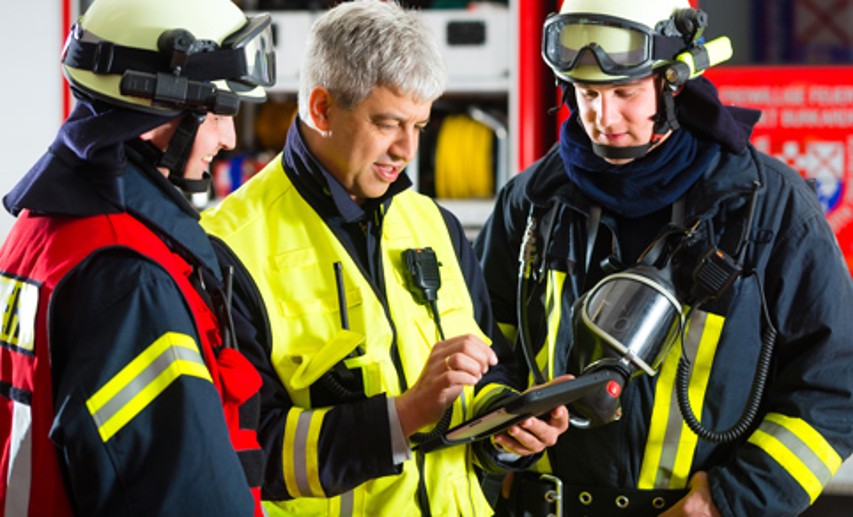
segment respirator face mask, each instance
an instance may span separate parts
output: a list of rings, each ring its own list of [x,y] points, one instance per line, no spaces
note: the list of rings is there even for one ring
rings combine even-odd
[[[643,253],[634,266],[607,275],[582,295],[577,295],[571,309],[571,337],[569,346],[554,351],[551,357],[554,375],[567,373],[579,378],[591,374],[608,381],[599,389],[589,392],[569,404],[572,426],[580,429],[600,426],[622,418],[620,397],[625,386],[632,378],[644,375],[654,376],[676,343],[683,343],[686,325],[692,313],[709,301],[721,299],[738,279],[753,277],[760,293],[763,322],[761,347],[749,397],[738,420],[727,429],[715,431],[702,425],[691,407],[689,394],[692,362],[684,349],[677,362],[674,391],[679,410],[685,423],[700,439],[715,443],[729,443],[738,440],[748,432],[759,411],[773,355],[777,332],[769,315],[759,275],[744,270],[761,184],[755,181],[742,213],[745,217],[737,243],[731,255],[713,242],[698,248],[700,234],[696,233],[703,221],[698,221],[688,229],[676,222],[684,207],[678,202],[673,206],[674,220]],[[544,218],[545,238],[540,245],[537,241],[538,220],[532,207],[521,247],[517,303],[520,343],[528,369],[537,383],[545,382],[531,345],[530,326],[525,308],[532,295],[528,284],[531,278],[543,279],[544,260],[540,260],[540,272],[534,276],[537,246],[547,250],[555,204]],[[674,267],[680,272],[678,290],[673,281]],[[596,232],[592,230],[588,242],[594,244]],[[689,283],[685,273],[687,267],[691,268]],[[598,217],[591,211],[592,221]],[[597,228],[597,222],[589,227]]]
[[[607,276],[574,303],[572,317],[574,343],[567,359],[567,372],[577,376],[602,370],[613,371],[613,378],[623,386],[633,377],[642,374],[655,375],[664,358],[677,339],[683,326],[682,305],[675,296],[668,270],[644,264]],[[593,393],[573,403],[570,409],[573,416],[573,425],[587,427],[604,424],[619,419],[621,412],[618,396],[606,393]]]

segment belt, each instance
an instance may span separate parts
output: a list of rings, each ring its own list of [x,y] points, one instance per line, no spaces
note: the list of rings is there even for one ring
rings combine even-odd
[[[496,506],[496,517],[563,517],[563,486],[561,480],[555,476],[548,474],[526,471],[521,472],[511,472],[504,481],[511,483],[508,499],[500,498]]]
[[[497,516],[527,517],[611,517],[620,515],[634,517],[655,517],[674,504],[688,493],[688,489],[655,489],[649,490],[563,485],[556,476],[529,472],[514,472],[508,499],[500,498],[496,506]]]
[[[564,508],[566,515],[571,517],[580,516],[589,517],[622,515],[636,517],[657,516],[689,493],[689,489],[648,489],[650,490],[592,487],[565,485],[564,490]]]

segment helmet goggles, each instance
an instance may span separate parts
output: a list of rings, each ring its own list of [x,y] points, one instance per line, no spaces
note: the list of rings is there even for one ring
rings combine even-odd
[[[595,65],[605,74],[627,78],[638,78],[651,74],[655,61],[671,58],[684,48],[683,38],[657,34],[644,25],[627,20],[599,14],[563,14],[553,16],[546,21],[543,28],[542,47],[543,58],[559,77],[572,81],[571,71],[582,65]]]
[[[266,87],[275,84],[275,59],[273,33],[269,13],[252,17],[238,30],[224,39],[221,45],[209,40],[196,40],[188,32],[180,30],[166,31],[160,36],[161,47],[159,51],[129,47],[112,43],[83,28],[78,24],[71,31],[64,50],[63,63],[67,66],[100,74],[114,74],[121,75],[128,71],[154,74],[167,71],[189,80],[198,81],[226,80],[229,86],[236,86],[235,91],[245,91],[259,86]]]
[[[236,80],[251,86],[258,86],[269,87],[275,84],[275,63],[274,40],[270,16],[267,14],[250,17],[245,26],[225,39],[222,44],[222,48],[236,54],[242,62],[242,73],[238,76],[232,76],[230,80]]]

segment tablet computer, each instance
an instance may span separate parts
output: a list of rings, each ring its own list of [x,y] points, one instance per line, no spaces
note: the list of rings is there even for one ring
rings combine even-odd
[[[568,379],[535,386],[482,415],[475,417],[448,430],[444,434],[421,443],[417,448],[424,452],[428,452],[449,446],[467,443],[490,437],[529,417],[541,415],[558,406],[571,403],[587,393],[606,386],[611,382],[617,385],[612,389],[621,390],[621,384],[615,379],[619,374],[612,371],[602,370],[573,379]]]

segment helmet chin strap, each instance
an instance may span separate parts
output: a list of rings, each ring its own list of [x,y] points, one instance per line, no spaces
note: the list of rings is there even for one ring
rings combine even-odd
[[[194,143],[198,129],[205,119],[206,114],[189,112],[182,120],[157,165],[169,169],[169,181],[186,193],[194,193],[207,192],[212,178],[206,170],[201,179],[188,179],[184,177],[185,168]]]

